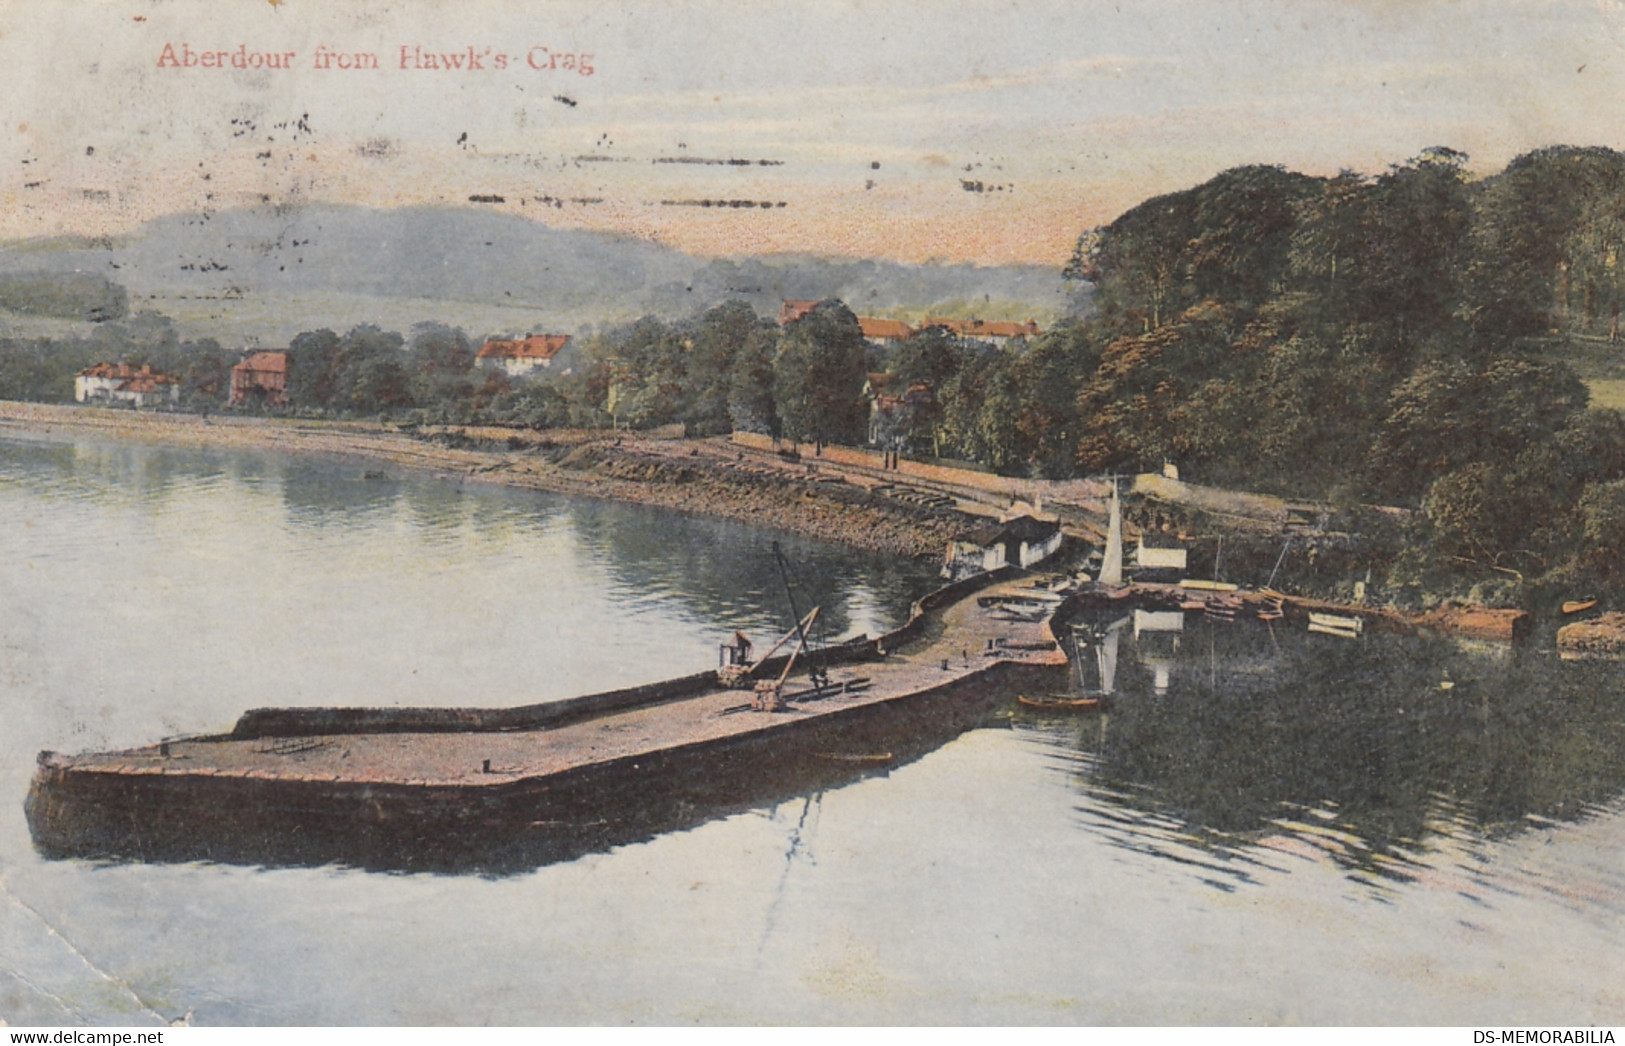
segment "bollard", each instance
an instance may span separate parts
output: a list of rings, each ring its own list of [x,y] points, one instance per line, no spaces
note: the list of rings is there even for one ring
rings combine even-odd
[[[490,759],[484,759],[482,765],[482,773],[490,773],[492,772]]]

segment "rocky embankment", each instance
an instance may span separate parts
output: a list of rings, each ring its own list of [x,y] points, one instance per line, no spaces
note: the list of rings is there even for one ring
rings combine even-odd
[[[441,428],[416,432],[370,423],[153,413],[62,405],[0,402],[0,432],[53,439],[75,435],[202,447],[214,446],[321,455],[424,471],[455,481],[492,483],[568,495],[613,499],[766,526],[812,538],[909,557],[941,557],[949,538],[967,524],[959,512],[893,500],[856,483],[796,465],[744,455],[722,440],[672,441],[622,437],[586,432],[534,432],[499,429]]]
[[[635,444],[591,443],[546,453],[558,471],[575,474],[602,488],[599,495],[773,527],[813,538],[911,557],[941,557],[951,536],[965,527],[967,519],[953,510],[931,509],[892,500],[839,478],[728,460],[716,453],[692,453],[686,458],[673,458],[666,448],[649,448]]]

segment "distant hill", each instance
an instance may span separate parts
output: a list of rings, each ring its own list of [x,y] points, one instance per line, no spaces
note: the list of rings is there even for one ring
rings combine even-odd
[[[0,246],[0,275],[75,274],[73,278],[102,277],[128,290],[131,310],[155,309],[174,317],[187,335],[279,343],[301,330],[371,322],[396,330],[427,319],[465,326],[472,335],[546,328],[571,331],[644,315],[683,316],[732,298],[744,299],[764,314],[776,314],[781,299],[841,297],[861,312],[921,312],[946,303],[993,318],[1035,317],[1047,323],[1068,308],[1067,288],[1058,270],[1038,266],[906,265],[883,261],[784,256],[702,259],[644,240],[608,233],[552,228],[523,218],[463,208],[418,207],[386,210],[330,205],[256,208],[164,217],[119,238],[28,241]],[[10,318],[0,312],[0,332]]]

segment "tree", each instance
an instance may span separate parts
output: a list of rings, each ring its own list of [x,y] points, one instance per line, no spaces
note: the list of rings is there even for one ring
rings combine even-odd
[[[785,437],[798,441],[809,440],[821,443],[861,443],[866,429],[866,412],[862,397],[866,363],[866,345],[857,319],[844,303],[831,299],[820,304],[784,332],[774,363],[774,399]]]
[[[1625,581],[1625,562],[1620,553],[1625,547],[1625,479],[1590,486],[1580,500],[1578,506],[1582,538],[1578,564],[1583,574],[1595,583],[1616,587]]]
[[[881,365],[894,379],[893,389],[905,399],[906,409],[888,416],[882,421],[901,425],[901,431],[887,433],[889,443],[897,440],[934,455],[941,455],[945,439],[945,393],[965,364],[968,352],[959,338],[941,327],[930,327],[919,331],[890,349]]]
[[[1525,447],[1546,443],[1586,406],[1588,391],[1568,367],[1525,358],[1502,357],[1475,371],[1463,362],[1450,360],[1424,365],[1394,390],[1388,415],[1372,452],[1373,486],[1388,495],[1413,498],[1441,475],[1475,462],[1511,463]]]
[[[339,336],[331,330],[322,329],[314,332],[302,332],[291,340],[288,353],[290,363],[286,389],[289,400],[294,406],[329,408],[335,406],[339,391],[339,375],[337,371],[340,357],[341,343]]]
[[[1356,282],[1349,296],[1351,320],[1390,331],[1383,362],[1398,370],[1410,365],[1416,344],[1453,321],[1459,300],[1459,274],[1465,256],[1472,209],[1464,172],[1467,155],[1444,147],[1431,147],[1406,164],[1393,166],[1363,193],[1366,206],[1358,209],[1358,234],[1350,262]]]
[[[780,430],[780,423],[773,398],[774,378],[774,361],[778,348],[778,332],[776,327],[766,325],[751,332],[735,356],[728,392],[728,407],[730,422],[734,428],[741,431],[777,436]]]
[[[1586,321],[1597,317],[1598,289],[1617,283],[1618,224],[1610,220],[1625,183],[1625,157],[1611,149],[1552,147],[1522,155],[1485,182],[1474,207],[1471,258],[1464,275],[1464,313],[1477,332],[1500,339],[1543,333],[1560,325],[1572,302]],[[1617,286],[1605,287],[1609,298],[1616,300]]]
[[[1014,357],[1010,368],[1018,403],[1013,421],[1018,453],[1031,473],[1046,478],[1065,478],[1073,475],[1080,431],[1077,409],[1078,392],[1083,377],[1097,367],[1101,354],[1081,326],[1066,325],[1041,335],[1024,353]]]
[[[1531,512],[1530,498],[1521,485],[1509,482],[1505,470],[1484,462],[1474,462],[1434,480],[1423,502],[1423,511],[1435,529],[1435,545],[1447,555],[1497,565],[1506,552],[1522,548],[1540,519],[1540,513]]]
[[[735,369],[748,344],[775,326],[760,318],[746,302],[734,300],[706,311],[693,325],[688,338],[688,390],[683,418],[690,434],[711,435],[728,432],[733,423],[730,404],[735,382]]]

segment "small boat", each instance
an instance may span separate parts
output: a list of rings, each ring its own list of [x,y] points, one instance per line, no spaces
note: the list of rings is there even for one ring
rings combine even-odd
[[[989,616],[1002,621],[1025,623],[1035,623],[1042,620],[1046,615],[1047,611],[1042,608],[1022,609],[1006,604],[993,606],[988,612]]]
[[[1311,631],[1324,631],[1334,634],[1349,634],[1358,637],[1363,631],[1364,620],[1358,617],[1316,612],[1311,612],[1308,616]]]
[[[1584,612],[1593,608],[1598,604],[1599,600],[1595,598],[1566,601],[1561,605],[1563,614],[1570,615]]]
[[[893,753],[888,751],[879,753],[836,753],[832,752],[818,753],[819,758],[841,762],[864,763],[876,763],[889,762],[894,759]]]
[[[1110,699],[1104,695],[1089,697],[1062,695],[1043,697],[1029,697],[1025,695],[1018,695],[1017,700],[1022,706],[1045,711],[1067,711],[1088,712],[1105,711],[1110,705]]]
[[[1235,592],[1239,590],[1240,585],[1233,583],[1186,578],[1180,580],[1178,584],[1181,589],[1202,591],[1221,592]]]

